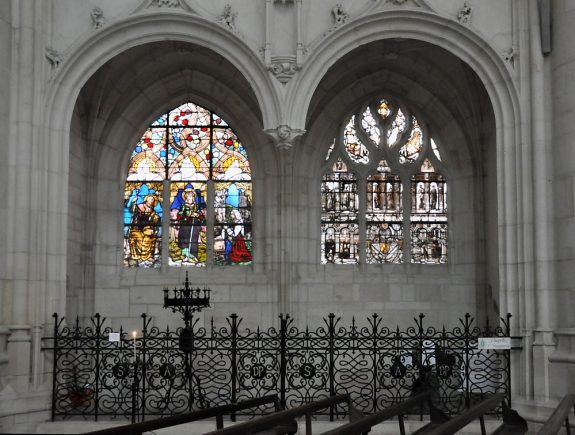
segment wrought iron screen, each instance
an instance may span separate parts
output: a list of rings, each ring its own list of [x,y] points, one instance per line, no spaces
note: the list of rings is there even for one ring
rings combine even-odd
[[[381,317],[374,313],[362,327],[354,320],[347,327],[333,313],[324,319],[324,325],[314,329],[298,329],[289,316],[279,316],[279,326],[263,330],[240,330],[242,319],[233,313],[226,320],[227,326],[216,328],[213,323],[207,328],[193,324],[193,336],[186,344],[192,351],[186,354],[179,349],[180,330],[161,330],[151,325],[151,319],[143,314],[143,326],[136,341],[121,329],[119,342],[108,341],[113,330],[98,313],[91,320],[91,326],[83,327],[77,322],[69,327],[55,314],[54,335],[47,339],[54,354],[52,418],[130,418],[134,421],[186,412],[197,409],[275,393],[279,395],[284,406],[292,407],[340,393],[350,392],[357,408],[369,414],[390,406],[426,389],[432,391],[434,402],[447,413],[455,414],[477,402],[487,394],[503,391],[510,402],[510,350],[478,350],[478,337],[510,337],[509,314],[498,327],[478,327],[469,313],[459,320],[460,325],[448,330],[425,325],[423,313],[414,321],[414,325],[403,330],[386,327]],[[342,408],[325,411],[332,418],[345,415]],[[272,411],[271,407],[246,411],[250,416]]]

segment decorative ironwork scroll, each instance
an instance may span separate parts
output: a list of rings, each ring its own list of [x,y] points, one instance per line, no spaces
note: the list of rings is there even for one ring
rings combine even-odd
[[[186,354],[179,347],[180,328],[163,330],[151,325],[151,319],[142,314],[142,330],[135,341],[121,328],[119,341],[110,341],[111,328],[98,313],[82,327],[78,321],[68,326],[56,314],[53,335],[45,340],[52,344],[44,349],[54,353],[52,419],[93,418],[130,418],[134,421],[175,414],[269,394],[278,394],[283,406],[292,407],[337,394],[351,393],[356,407],[366,413],[379,411],[425,390],[431,391],[436,406],[453,415],[471,406],[489,394],[502,391],[510,402],[510,350],[478,350],[478,337],[510,337],[509,316],[501,320],[501,326],[480,328],[469,313],[459,320],[459,327],[438,329],[425,324],[423,313],[416,318],[413,325],[403,330],[386,326],[380,316],[373,314],[364,325],[357,324],[354,317],[350,326],[343,326],[341,318],[330,313],[321,327],[298,329],[288,315],[279,316],[279,327],[240,330],[242,319],[235,314],[229,315],[226,326],[216,327],[212,321],[208,327],[201,327],[195,318],[189,329],[193,335],[193,350]],[[344,408],[324,411],[332,418],[345,415]],[[244,412],[251,416],[272,410],[263,407]]]

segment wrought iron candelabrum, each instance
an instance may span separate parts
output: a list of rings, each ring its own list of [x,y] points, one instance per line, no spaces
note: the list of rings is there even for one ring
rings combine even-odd
[[[167,288],[164,289],[164,308],[170,308],[174,313],[178,312],[182,314],[185,326],[180,335],[180,348],[185,352],[190,354],[193,350],[193,327],[192,323],[193,313],[201,311],[202,309],[210,306],[210,289],[204,287],[203,289],[191,287],[188,277],[188,271],[186,275],[183,288],[175,288],[171,291]]]

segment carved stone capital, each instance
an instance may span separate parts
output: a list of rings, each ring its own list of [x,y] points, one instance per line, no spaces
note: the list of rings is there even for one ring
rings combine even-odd
[[[273,129],[268,129],[264,131],[272,140],[277,148],[281,150],[290,150],[293,146],[296,141],[305,133],[305,130],[297,129],[293,129],[289,126],[284,124],[277,127]]]

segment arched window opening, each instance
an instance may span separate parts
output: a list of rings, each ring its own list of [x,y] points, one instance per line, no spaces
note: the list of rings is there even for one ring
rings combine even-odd
[[[321,257],[322,263],[348,264],[363,261],[369,264],[396,263],[408,262],[426,264],[438,264],[447,262],[447,241],[448,227],[447,204],[447,183],[440,170],[443,166],[439,145],[431,138],[426,126],[405,107],[384,97],[365,105],[351,115],[343,125],[339,136],[335,138],[328,151],[326,158],[327,171],[322,180],[322,224]],[[353,210],[346,208],[348,198],[345,194],[346,189],[354,191]],[[354,254],[348,256],[348,239],[352,240],[350,252]],[[365,240],[360,247],[360,227]]]
[[[146,131],[134,148],[130,159],[125,189],[124,226],[124,265],[130,267],[159,267],[163,262],[173,266],[204,266],[209,262],[218,265],[249,265],[252,261],[251,212],[252,196],[251,169],[246,151],[235,133],[219,115],[193,103],[186,103],[159,117]],[[163,214],[169,215],[169,221],[164,223]],[[168,238],[162,237],[163,231],[168,231]],[[210,234],[212,241],[210,250],[209,245]]]

